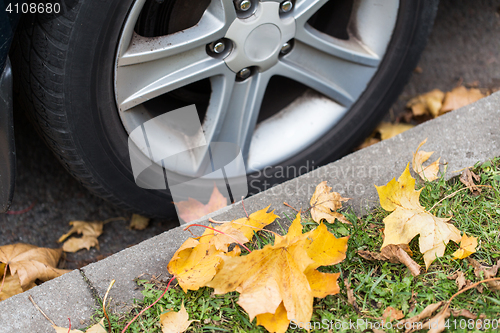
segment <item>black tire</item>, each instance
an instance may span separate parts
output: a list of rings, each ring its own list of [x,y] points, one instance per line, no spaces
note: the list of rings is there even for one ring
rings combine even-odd
[[[48,19],[38,16],[25,17],[17,35],[17,54],[15,58],[15,75],[19,84],[20,100],[33,123],[54,153],[69,172],[92,192],[122,208],[153,217],[171,217],[175,211],[168,191],[146,190],[136,186],[131,169],[128,153],[127,134],[118,115],[114,96],[113,79],[114,58],[122,26],[134,0],[111,0],[107,1],[81,0],[63,15]],[[396,27],[385,56],[376,74],[365,91],[346,116],[326,135],[304,151],[285,162],[281,166],[301,166],[312,160],[316,166],[337,159],[350,152],[353,147],[369,134],[403,89],[424,47],[436,13],[438,0],[401,0]],[[263,176],[254,175],[251,190],[256,186],[262,189]],[[271,183],[287,180],[275,177],[267,180]],[[278,169],[272,169],[266,174],[271,174]]]

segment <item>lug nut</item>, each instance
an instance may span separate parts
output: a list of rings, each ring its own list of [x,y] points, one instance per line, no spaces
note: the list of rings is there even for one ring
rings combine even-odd
[[[289,12],[293,9],[293,5],[292,1],[288,0],[282,3],[280,9],[281,7],[281,11],[285,13]]]
[[[240,79],[244,80],[250,77],[251,73],[251,70],[247,68],[244,68],[238,72],[237,75]]]
[[[292,47],[293,46],[289,43],[288,42],[284,43],[281,49],[280,53],[284,55],[287,54],[291,51]]]
[[[225,42],[219,41],[217,42],[215,42],[212,47],[212,51],[217,54],[223,53],[226,47],[224,43]]]
[[[237,0],[236,2],[235,0],[236,9],[242,11],[247,11],[251,8],[252,4],[250,0]]]

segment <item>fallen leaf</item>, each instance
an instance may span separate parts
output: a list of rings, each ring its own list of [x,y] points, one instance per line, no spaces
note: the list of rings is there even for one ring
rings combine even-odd
[[[451,92],[447,92],[442,106],[440,110],[440,114],[442,114],[454,110],[458,109],[462,107],[470,104],[480,99],[486,97],[479,91],[481,90],[473,88],[469,90],[463,86],[459,86],[461,87],[454,88]]]
[[[2,276],[3,282],[3,286],[0,291],[0,301],[2,301],[8,298],[21,293],[24,291],[21,286],[21,284],[19,278],[17,274],[12,275],[8,272],[3,280]],[[2,273],[3,275],[3,271],[2,269]],[[1,286],[2,282],[0,282]]]
[[[384,311],[384,312],[381,318],[384,323],[387,319],[388,322],[393,322],[391,321],[402,319],[404,316],[403,312],[392,307],[387,307]]]
[[[133,214],[129,227],[130,229],[139,230],[143,230],[147,228],[149,224],[150,219],[146,217],[142,216],[138,214]]]
[[[326,180],[317,185],[317,186],[313,195],[310,201],[311,209],[310,209],[312,218],[315,222],[319,222],[323,219],[330,223],[334,223],[336,219],[344,223],[349,223],[342,214],[335,211],[342,207],[342,202],[345,202],[349,200],[349,198],[343,198],[339,193],[335,192],[331,192],[332,188],[328,186]]]
[[[446,319],[450,317],[451,311],[449,307],[445,307],[427,322],[423,325],[424,330],[425,329],[429,329],[427,333],[438,333],[443,332],[446,328]]]
[[[47,281],[70,271],[68,270],[57,269],[56,267],[62,252],[62,249],[55,249],[41,248],[27,244],[18,243],[10,245],[0,246],[0,262],[8,265],[11,276],[18,276],[23,292],[34,286],[35,280]]]
[[[453,253],[453,259],[463,259],[471,255],[471,254],[476,252],[476,248],[478,244],[477,238],[475,237],[470,237],[468,236],[464,233],[462,236],[459,246],[461,247],[458,250]]]
[[[187,223],[197,220],[208,214],[218,210],[227,206],[227,199],[221,194],[215,185],[210,198],[206,206],[197,200],[190,198],[186,201],[182,201],[175,203],[179,214],[179,217]]]
[[[71,330],[70,332],[68,328],[66,328],[55,326],[51,326],[55,329],[56,333],[107,333],[106,329],[104,327],[104,318],[102,318],[100,322],[94,325],[84,332],[80,330]]]
[[[407,104],[406,107],[411,108],[414,116],[421,116],[429,113],[430,114],[435,117],[439,115],[445,95],[442,91],[438,89],[434,89],[434,90],[411,99]]]
[[[490,267],[484,266],[472,258],[468,257],[467,259],[470,264],[474,267],[475,276],[482,279],[481,274],[482,272],[484,275],[484,279],[487,279],[496,277],[497,273],[500,268],[500,259],[494,266]],[[500,292],[500,281],[487,281],[486,284],[489,289],[493,291]]]
[[[354,296],[354,291],[349,287],[351,286],[347,278],[343,280],[345,285],[348,303],[349,304],[353,307],[356,312],[356,313],[360,314],[360,312],[357,304],[356,299]]]
[[[281,302],[277,309],[275,313],[265,313],[256,315],[257,320],[257,324],[265,327],[269,332],[284,333],[287,331],[290,321],[287,316],[287,313],[283,302]]]
[[[448,276],[448,279],[451,280],[455,280],[456,283],[459,291],[467,284],[464,273],[461,271],[457,271],[456,273],[451,276]]]
[[[387,123],[383,122],[378,126],[376,130],[381,134],[381,138],[382,140],[386,140],[406,131],[414,127],[414,125],[408,124],[404,124],[400,123],[396,124]]]
[[[480,181],[480,177],[474,173],[468,168],[466,168],[462,173],[459,179],[470,191],[470,192],[474,194],[481,193],[481,188],[477,186],[474,182],[475,181],[473,180]]]
[[[274,314],[274,322],[281,322],[285,320],[284,316],[298,322],[309,322],[312,315],[313,296],[325,293],[317,288],[329,288],[329,292],[333,293],[337,292],[339,288],[332,288],[330,283],[315,281],[316,277],[337,282],[338,274],[325,273],[318,275],[312,271],[320,266],[336,264],[344,259],[347,248],[347,237],[338,239],[327,230],[326,226],[322,223],[315,229],[302,235],[300,212],[293,222],[288,234],[276,240],[274,245],[266,245],[263,249],[255,250],[246,256],[234,257],[223,257],[224,263],[214,279],[206,285],[213,288],[215,294],[222,294],[237,290],[240,294],[238,304],[249,314],[250,320],[259,315],[266,314]],[[268,316],[261,317],[260,322],[270,322]],[[285,310],[280,316],[279,306],[282,302]]]
[[[419,248],[424,257],[425,264],[427,269],[437,256],[439,257],[443,256],[447,243],[451,240],[457,243],[461,242],[460,231],[454,226],[448,222],[451,218],[439,218],[426,211],[424,207],[420,205],[419,199],[421,190],[415,192],[415,180],[409,173],[409,163],[405,170],[398,180],[393,179],[386,186],[376,186],[382,208],[392,213],[383,220],[385,225],[384,234],[384,240],[382,248],[390,244],[398,245],[401,244],[408,244],[415,236],[420,235],[419,242]]]
[[[246,243],[251,239],[255,232],[260,230],[272,222],[278,217],[273,211],[267,213],[268,207],[253,213],[247,218],[243,218],[220,225],[215,229],[226,233],[225,235],[210,229],[206,229],[203,235],[198,240],[190,238],[183,243],[173,256],[167,267],[169,272],[177,277],[179,284],[184,291],[191,290],[197,290],[204,285],[214,277],[218,270],[218,266],[222,263],[221,255],[225,254],[228,250],[228,246],[237,240],[241,243]],[[241,252],[239,247],[225,256],[238,256]]]
[[[422,145],[426,143],[427,139],[426,139],[420,143],[415,153],[413,154],[412,165],[413,170],[424,180],[432,181],[438,178],[439,167],[439,163],[440,157],[435,161],[426,167],[423,166],[423,163],[427,161],[434,152],[419,151]]]
[[[162,333],[178,333],[185,332],[190,325],[193,320],[189,320],[188,314],[184,306],[184,303],[182,303],[181,308],[178,312],[171,311],[160,315],[160,321],[162,328]]]
[[[409,323],[413,325],[407,325],[407,327],[413,327],[413,326],[417,327],[419,323],[421,323],[426,319],[432,316],[433,313],[438,309],[446,302],[443,301],[439,301],[441,302],[431,304],[426,307],[421,313],[413,317],[400,321],[397,323],[397,327],[405,327],[405,324]],[[408,333],[414,330],[408,329],[404,332]],[[417,323],[414,326],[413,323]]]
[[[367,137],[362,144],[355,148],[355,150],[359,150],[363,149],[380,142],[381,140],[377,138],[371,137]]]
[[[464,317],[468,319],[473,319],[473,320],[477,319],[478,316],[475,314],[466,309],[463,309],[459,310],[451,310],[451,314],[455,317]]]
[[[401,263],[408,267],[410,271],[413,276],[418,276],[420,273],[420,266],[412,259],[404,248],[408,248],[407,244],[397,245],[389,244],[381,249],[381,252],[379,253],[367,251],[358,251],[358,254],[365,259],[369,260],[373,260],[388,261],[392,263]]]
[[[58,242],[62,242],[66,240],[69,236],[75,233],[81,234],[83,236],[80,238],[72,238],[67,241],[63,244],[63,251],[68,252],[77,252],[77,251],[85,248],[88,250],[94,246],[99,248],[99,243],[97,237],[101,235],[103,230],[103,222],[94,222],[76,221],[72,221],[68,224],[72,225],[70,231],[59,238]]]

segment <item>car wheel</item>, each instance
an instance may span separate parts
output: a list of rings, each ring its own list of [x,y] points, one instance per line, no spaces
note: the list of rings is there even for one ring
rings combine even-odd
[[[17,77],[21,84],[21,99],[35,125],[67,170],[93,192],[119,206],[145,215],[162,217],[171,216],[174,211],[170,190],[148,190],[136,186],[129,155],[128,136],[138,127],[160,115],[195,103],[207,141],[232,142],[239,146],[248,172],[250,192],[256,192],[345,155],[373,129],[402,89],[417,62],[431,28],[437,7],[437,0],[295,0],[289,1],[259,0],[117,0],[101,1],[79,0],[61,16],[42,15],[26,17],[18,35]],[[168,129],[157,133],[152,140],[163,140],[168,134]],[[185,149],[182,143],[173,143],[175,152]]]

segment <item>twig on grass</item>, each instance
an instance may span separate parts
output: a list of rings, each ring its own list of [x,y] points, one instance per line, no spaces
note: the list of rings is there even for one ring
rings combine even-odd
[[[467,187],[460,189],[456,191],[445,197],[432,206],[428,211],[430,212],[433,209],[440,203],[446,199],[447,199],[454,196],[454,194],[455,196],[458,192],[469,189]],[[492,186],[488,185],[476,185],[474,186],[481,187],[485,187],[492,188]]]
[[[105,294],[103,301],[103,312],[108,322],[108,331],[111,333],[111,324],[110,320],[106,311],[106,301],[109,293],[112,287],[116,281],[113,279],[110,284]]]

